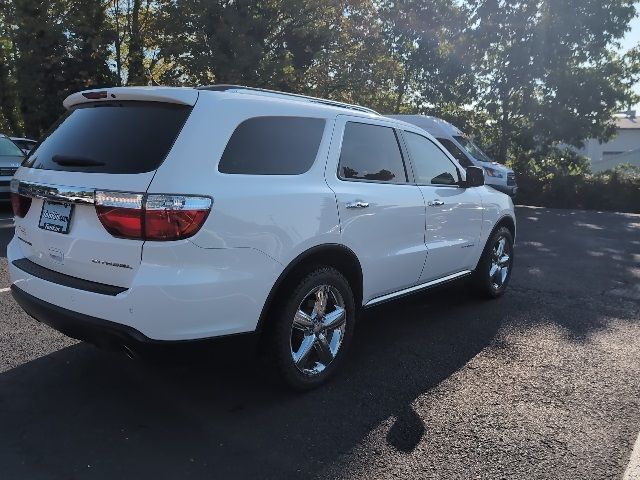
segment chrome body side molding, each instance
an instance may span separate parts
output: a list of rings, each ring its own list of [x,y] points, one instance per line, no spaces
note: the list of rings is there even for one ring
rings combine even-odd
[[[466,276],[473,272],[469,270],[465,270],[460,272],[453,274],[434,280],[395,292],[374,298],[365,304],[364,307],[368,307],[403,296],[422,290]]]

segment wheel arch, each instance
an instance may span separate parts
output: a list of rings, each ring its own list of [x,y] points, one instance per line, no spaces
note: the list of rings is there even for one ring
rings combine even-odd
[[[346,277],[353,291],[356,307],[361,309],[363,294],[363,281],[361,264],[356,254],[346,246],[339,244],[322,244],[306,250],[291,261],[279,276],[271,289],[263,306],[255,332],[260,332],[268,325],[268,317],[276,305],[279,293],[298,282],[315,266],[323,265],[335,268]]]
[[[496,223],[487,237],[481,253],[480,257],[477,262],[474,271],[477,270],[479,264],[488,246],[491,239],[496,231],[500,228],[505,227],[511,232],[515,244],[516,232],[516,226],[515,219],[510,215],[508,214],[501,217]]]

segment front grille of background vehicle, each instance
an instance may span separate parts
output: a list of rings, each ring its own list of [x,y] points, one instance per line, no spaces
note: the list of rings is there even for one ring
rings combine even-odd
[[[512,186],[516,185],[515,174],[510,172],[510,173],[507,174],[507,184],[508,186]]]
[[[17,169],[16,167],[0,167],[0,176],[12,176],[16,173]]]

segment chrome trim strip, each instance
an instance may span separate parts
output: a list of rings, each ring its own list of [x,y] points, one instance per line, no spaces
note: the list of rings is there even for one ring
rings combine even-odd
[[[68,186],[45,184],[41,184],[29,182],[19,181],[17,188],[17,193],[28,197],[45,199],[55,201],[79,204],[94,204],[95,190],[90,188]],[[11,186],[12,191],[16,191],[16,187],[14,183],[16,179],[14,179]]]
[[[469,270],[465,270],[460,272],[421,284],[375,298],[366,303],[364,306],[367,307],[401,296],[419,291],[449,281],[465,276],[473,272]]]

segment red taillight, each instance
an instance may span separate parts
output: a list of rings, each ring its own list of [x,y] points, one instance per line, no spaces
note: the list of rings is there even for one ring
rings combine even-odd
[[[211,207],[211,198],[181,195],[149,195],[145,197],[144,194],[98,191],[95,195],[95,204],[99,219],[107,231],[117,237],[145,240],[164,241],[177,240],[187,238],[195,234],[201,227],[208,215]]]
[[[28,212],[32,202],[32,198],[11,192],[11,203],[13,212],[16,217],[21,218],[25,217]]]
[[[11,204],[13,212],[16,217],[21,218],[25,217],[28,212],[32,202],[32,198],[20,194],[20,182],[16,179],[12,179],[10,183],[10,192]]]

